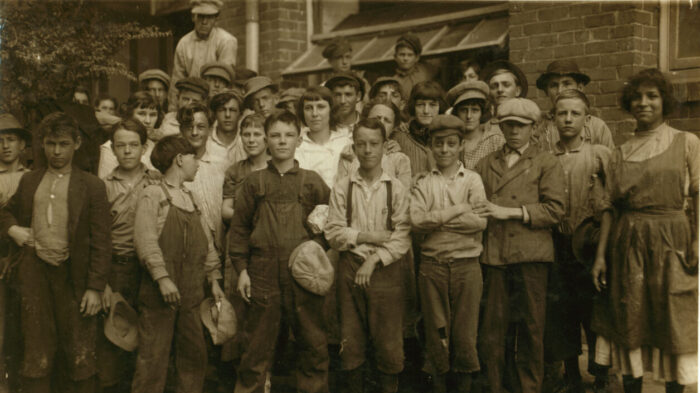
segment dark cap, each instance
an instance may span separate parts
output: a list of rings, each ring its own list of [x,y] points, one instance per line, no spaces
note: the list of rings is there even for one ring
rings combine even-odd
[[[334,40],[323,50],[322,55],[325,58],[330,60],[336,58],[343,56],[346,52],[352,51],[352,47],[349,42],[345,39],[341,37]]]
[[[27,142],[31,141],[32,137],[31,133],[26,130],[12,114],[8,113],[2,113],[0,116],[0,134],[7,132],[12,132],[18,135]]]
[[[151,80],[157,80],[163,83],[167,90],[170,86],[170,77],[163,71],[159,69],[150,69],[141,73],[138,78],[140,84],[146,81]]]
[[[453,130],[455,135],[463,136],[464,132],[464,122],[459,118],[453,115],[449,114],[440,114],[434,118],[429,126],[429,132],[431,135],[439,131],[448,130]],[[448,133],[447,135],[452,135],[452,133]]]
[[[497,74],[499,70],[505,70],[514,74],[521,89],[520,97],[526,97],[528,90],[528,82],[526,77],[522,70],[514,64],[506,60],[497,60],[487,65],[480,73],[480,79],[484,81],[488,84],[490,84],[490,80],[493,75]]]
[[[410,47],[416,54],[416,55],[420,55],[422,51],[422,45],[419,37],[413,34],[409,33],[405,33],[398,38],[396,42],[396,46],[397,48],[401,45]]]
[[[178,81],[175,85],[178,91],[189,90],[200,94],[206,98],[209,92],[209,86],[207,82],[203,79],[198,77],[187,77]]]
[[[566,59],[564,60],[557,60],[549,64],[545,72],[537,79],[536,84],[540,90],[546,90],[549,79],[554,76],[570,76],[578,83],[586,85],[590,82],[590,77],[580,71],[576,61]]]
[[[360,101],[364,96],[364,85],[363,81],[352,72],[337,72],[330,77],[325,83],[326,87],[332,90],[334,86],[338,83],[343,81],[347,81],[354,85],[360,94]]]
[[[398,89],[399,93],[402,93],[401,86],[401,81],[395,77],[391,76],[384,76],[377,78],[371,88],[369,94],[370,98],[374,98],[378,93],[380,88],[384,85],[390,83],[395,83],[398,85]]]
[[[209,62],[202,66],[200,70],[200,76],[213,76],[218,77],[228,82],[228,83],[232,83],[235,79],[235,70],[230,65],[220,62]]]

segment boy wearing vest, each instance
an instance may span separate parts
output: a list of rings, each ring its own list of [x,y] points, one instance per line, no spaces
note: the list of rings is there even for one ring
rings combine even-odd
[[[381,163],[387,138],[383,124],[375,119],[362,119],[353,132],[353,149],[361,166],[337,182],[331,194],[329,213],[325,234],[330,244],[340,252],[339,300],[341,313],[341,367],[348,372],[344,384],[347,392],[361,393],[363,380],[362,366],[365,361],[367,348],[372,347],[379,375],[380,392],[393,393],[398,391],[398,375],[403,369],[403,308],[397,306],[403,304],[402,270],[399,261],[409,251],[410,243],[406,190],[399,180],[382,171]]]
[[[309,393],[325,393],[328,389],[328,372],[329,360],[323,310],[325,297],[307,291],[292,278],[288,264],[289,257],[297,246],[313,237],[306,223],[308,216],[317,205],[327,204],[330,191],[317,173],[301,169],[294,157],[296,149],[301,143],[299,122],[295,115],[285,111],[271,114],[265,121],[266,136],[271,159],[266,168],[252,173],[243,181],[234,201],[234,210],[229,239],[229,253],[232,263],[238,274],[238,291],[249,305],[242,329],[246,346],[239,365],[235,393],[263,392],[266,376],[272,365],[281,324],[290,326],[297,343],[299,363],[296,375],[297,391]]]
[[[442,393],[446,391],[447,372],[452,372],[456,384],[455,391],[468,392],[471,386],[471,374],[479,370],[479,362],[476,345],[480,302],[482,291],[482,278],[479,260],[482,250],[482,233],[486,226],[487,220],[475,214],[472,209],[475,203],[485,199],[485,191],[480,178],[475,172],[465,169],[460,160],[463,144],[464,123],[454,115],[438,115],[429,126],[430,145],[435,161],[435,169],[418,175],[411,192],[410,207],[410,219],[413,230],[427,235],[422,243],[418,279],[419,290],[424,319],[426,343],[426,363],[424,369],[433,376],[433,392]]]

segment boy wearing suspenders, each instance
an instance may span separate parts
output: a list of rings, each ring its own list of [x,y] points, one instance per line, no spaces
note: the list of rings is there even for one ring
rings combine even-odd
[[[341,366],[347,373],[344,385],[347,392],[362,392],[363,375],[361,367],[365,361],[366,348],[372,344],[379,377],[380,392],[391,393],[398,391],[398,375],[403,369],[403,307],[403,291],[400,259],[405,257],[410,245],[406,190],[399,180],[382,171],[381,163],[386,136],[384,126],[377,119],[362,119],[353,132],[353,148],[361,166],[345,178],[338,180],[331,193],[329,215],[325,230],[326,237],[331,245],[340,251],[339,300],[341,311]]]

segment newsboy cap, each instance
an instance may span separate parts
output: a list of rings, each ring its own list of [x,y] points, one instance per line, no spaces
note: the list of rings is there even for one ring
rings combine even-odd
[[[210,62],[205,64],[201,67],[200,72],[201,76],[213,76],[218,77],[230,83],[235,79],[235,71],[232,66],[225,63],[219,62]]]
[[[346,52],[352,51],[352,47],[349,42],[345,39],[341,37],[334,40],[325,47],[322,53],[323,57],[330,60],[336,58],[343,56]]]
[[[223,4],[222,0],[190,0],[192,14],[213,15],[218,14]]]
[[[514,120],[523,124],[533,124],[539,120],[541,111],[534,101],[524,98],[514,98],[507,100],[499,105],[497,111],[497,115],[499,123],[509,120]]]
[[[298,101],[306,90],[303,88],[292,87],[294,88],[289,88],[283,91],[280,96],[277,106],[279,107],[283,104],[287,102],[294,101]]]
[[[468,81],[462,82],[450,89],[447,93],[447,101],[452,107],[456,107],[460,103],[469,99],[480,99],[486,101],[489,94],[489,87],[485,82],[478,80],[476,81]]]
[[[413,34],[409,33],[405,33],[398,38],[396,42],[396,48],[402,45],[407,46],[413,50],[416,55],[420,55],[422,51],[422,45],[419,37]]]
[[[277,93],[278,89],[278,86],[272,82],[271,78],[264,76],[256,76],[249,79],[245,82],[245,94],[244,98],[247,99],[254,94],[259,91],[265,88],[270,88]]]
[[[507,71],[513,74],[516,78],[521,90],[519,97],[526,97],[528,90],[528,82],[526,77],[522,70],[517,66],[509,61],[505,60],[497,60],[490,63],[480,72],[480,79],[484,81],[488,84],[490,83],[490,79],[501,70]]]
[[[204,299],[200,305],[200,319],[209,332],[211,336],[214,345],[222,345],[234,337],[237,331],[237,317],[234,309],[232,305],[226,298],[222,298],[218,304],[210,297]]]
[[[376,79],[374,83],[371,87],[369,95],[370,98],[374,98],[379,93],[379,89],[384,85],[391,83],[394,83],[398,85],[398,89],[399,93],[402,93],[401,88],[401,82],[396,77],[390,76],[383,76]]]
[[[464,133],[464,122],[459,118],[453,115],[449,114],[440,114],[434,118],[429,126],[429,132],[431,135],[439,131],[448,130],[453,131],[452,133],[448,133],[444,136],[453,135],[458,135],[462,136]]]
[[[207,97],[209,92],[209,86],[207,82],[203,79],[198,77],[187,77],[180,80],[175,84],[176,88],[180,91],[186,90],[195,92],[200,94],[204,97]]]
[[[138,78],[139,84],[141,84],[146,81],[151,80],[157,80],[161,82],[165,85],[167,90],[170,86],[170,77],[163,71],[159,69],[149,69],[144,71],[140,74]]]
[[[26,142],[30,142],[32,138],[31,133],[25,129],[13,115],[9,113],[2,113],[0,116],[0,134],[5,133],[15,133]]]
[[[333,283],[335,275],[334,270],[326,253],[318,243],[311,240],[302,243],[293,250],[289,259],[289,266],[292,276],[301,287],[312,293],[323,296],[329,291]]]
[[[344,71],[333,74],[325,83],[326,87],[332,90],[334,86],[340,82],[345,81],[349,82],[355,86],[357,90],[360,94],[360,100],[364,97],[365,91],[364,83],[357,75],[352,72],[347,72]]]
[[[563,60],[557,60],[549,64],[545,72],[539,76],[536,82],[537,87],[542,90],[546,90],[549,79],[554,76],[571,76],[578,83],[586,85],[590,82],[590,77],[580,71],[576,61],[565,59]]]

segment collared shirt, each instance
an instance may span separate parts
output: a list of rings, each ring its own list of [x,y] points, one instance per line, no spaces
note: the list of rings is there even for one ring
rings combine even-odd
[[[71,172],[59,173],[51,169],[47,169],[35,193],[34,198],[32,222],[32,229],[36,254],[41,260],[56,267],[69,258],[68,218],[68,194]]]
[[[477,202],[486,200],[485,190],[481,178],[477,173],[467,169],[460,164],[459,170],[453,177],[447,178],[439,170],[434,169],[417,177],[411,192],[409,213],[411,224],[414,230],[418,232],[426,233],[426,237],[421,246],[421,250],[424,255],[442,261],[448,261],[453,259],[478,257],[483,250],[482,241],[482,233],[487,225],[487,220],[472,212],[470,208]],[[467,204],[471,207],[457,217],[448,220],[445,209],[460,204]]]
[[[584,123],[584,127],[581,133],[585,142],[595,145],[602,145],[606,146],[611,150],[615,149],[615,145],[612,136],[611,131],[603,120],[593,115],[587,115]],[[537,144],[543,150],[552,152],[560,138],[556,125],[553,112],[551,111],[543,113],[542,120],[535,127],[531,140]]]
[[[467,169],[474,169],[477,163],[483,158],[495,151],[503,147],[505,143],[505,139],[498,125],[488,122],[481,125],[483,132],[481,138],[473,149],[468,151],[465,149],[462,154],[462,162]]]
[[[159,239],[169,211],[170,206],[160,184],[146,186],[139,195],[136,210],[134,225],[134,245],[139,258],[145,265],[154,281],[168,276],[162,251],[159,245]],[[206,230],[208,224],[202,214],[201,220],[208,243],[208,252],[205,263],[205,271],[210,281],[221,278],[220,261],[212,240],[211,233]],[[188,201],[181,201],[176,197],[179,193],[171,191],[173,204],[187,211],[194,211]],[[163,180],[163,182],[171,190],[179,190]],[[186,194],[191,192],[184,187],[179,189]],[[194,197],[195,203],[198,204],[195,195]]]
[[[182,37],[178,43],[175,52],[170,88],[169,101],[171,106],[169,110],[175,110],[175,106],[177,93],[176,83],[180,80],[186,77],[200,77],[200,71],[202,66],[210,62],[219,62],[231,65],[236,65],[237,47],[237,39],[232,35],[222,28],[214,27],[206,39],[200,39],[194,30]]]
[[[565,214],[558,226],[558,230],[563,234],[572,235],[577,227],[587,218],[597,216],[610,207],[606,201],[604,184],[612,152],[604,145],[592,145],[582,139],[581,145],[571,150],[567,150],[560,141],[556,144],[553,152],[563,167],[565,179],[565,195],[567,203]]]
[[[17,190],[20,180],[24,173],[29,172],[29,169],[20,164],[16,171],[11,172],[7,170],[0,169],[0,207],[4,207]]]
[[[352,143],[351,135],[346,130],[340,129],[331,131],[329,140],[324,145],[318,144],[310,139],[308,135],[308,128],[302,131],[302,143],[296,150],[295,157],[299,164],[300,168],[314,171],[318,173],[330,189],[333,186],[336,176],[341,153],[346,146]]]
[[[112,236],[112,246],[113,254],[128,256],[135,256],[133,240],[134,234],[134,224],[136,205],[140,192],[149,185],[153,184],[157,184],[160,173],[151,171],[142,165],[141,170],[135,178],[132,179],[126,178],[118,168],[114,170],[104,179],[112,220],[111,232]]]
[[[210,154],[214,162],[221,166],[223,172],[236,163],[247,158],[247,154],[244,150],[242,140],[240,136],[240,132],[238,132],[233,142],[227,145],[219,138],[218,131],[215,126],[207,141],[207,145],[206,149]]]
[[[406,190],[399,180],[384,173],[372,184],[368,184],[356,168],[348,177],[341,178],[335,185],[331,193],[329,207],[329,215],[324,232],[331,246],[341,251],[349,251],[364,259],[376,253],[384,266],[391,264],[406,254],[410,246],[410,225],[408,219],[408,202]],[[362,232],[387,231],[387,215],[389,214],[387,206],[387,181],[392,183],[392,214],[391,221],[394,227],[389,240],[380,246],[369,244],[357,244],[357,237]],[[351,226],[349,226],[346,218],[349,182],[353,182],[352,199],[352,209]]]
[[[215,162],[211,153],[207,150],[199,160],[199,168],[193,181],[184,183],[184,186],[191,190],[197,201],[207,225],[217,250],[221,250],[223,231],[221,213],[222,197],[222,193],[224,178],[224,170],[219,163]]]
[[[119,165],[118,160],[112,148],[112,141],[109,140],[100,146],[100,159],[98,169],[98,176],[100,179],[104,179],[112,173]],[[146,168],[153,171],[157,171],[151,162],[150,157],[155,144],[152,140],[148,139],[147,140],[144,146],[145,150],[142,155],[140,160]]]
[[[506,164],[508,168],[512,167],[520,158],[525,151],[529,146],[529,142],[517,149],[512,148],[507,145],[504,145],[504,157]]]
[[[406,101],[410,97],[411,91],[414,85],[424,81],[433,80],[437,74],[437,70],[432,65],[428,65],[424,63],[418,62],[409,70],[406,71],[396,68],[394,77],[400,81],[402,94],[403,97]]]

